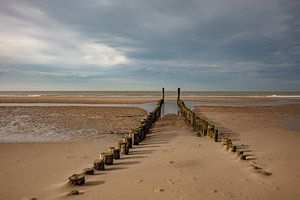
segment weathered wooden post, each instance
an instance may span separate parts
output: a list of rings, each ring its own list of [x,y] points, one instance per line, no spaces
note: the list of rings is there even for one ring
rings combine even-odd
[[[78,185],[83,185],[85,182],[85,178],[83,174],[73,174],[73,175],[69,177],[69,181],[71,184]]]
[[[217,129],[215,129],[214,138],[213,137],[214,141],[214,142],[218,142],[219,130]]]
[[[102,159],[103,160],[105,165],[113,165],[113,154],[109,152],[102,152],[100,155],[100,159]]]
[[[94,169],[92,168],[84,168],[82,172],[82,174],[91,175],[95,174],[94,173]]]
[[[132,139],[132,137],[128,135],[126,138],[128,144],[128,148],[132,148],[132,142],[133,144]]]
[[[140,141],[139,139],[139,135],[137,131],[134,129],[132,129],[131,136],[133,141],[133,145],[139,145]]]
[[[126,145],[125,148],[125,154],[128,155],[129,153],[129,142],[127,137],[125,137],[124,139],[123,137],[123,141]]]
[[[231,151],[235,153],[237,151],[237,147],[236,146],[232,146]]]
[[[118,148],[120,149],[120,153],[123,154],[128,155],[129,153],[129,147],[127,145],[126,141],[122,140],[120,140],[118,144]]]
[[[178,98],[177,98],[179,101],[180,97],[180,88],[178,88]]]
[[[164,88],[162,88],[162,97],[164,103],[165,93]]]
[[[105,169],[104,163],[103,159],[96,159],[94,162],[94,169],[104,171]]]
[[[113,159],[120,159],[120,149],[118,148],[113,147],[109,147],[109,152],[113,154]]]

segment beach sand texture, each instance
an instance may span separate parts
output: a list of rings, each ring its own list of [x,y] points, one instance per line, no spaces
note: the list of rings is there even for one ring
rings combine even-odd
[[[54,107],[0,107],[0,141],[14,142],[15,140],[20,141],[50,141],[73,140],[83,138],[92,140],[101,138],[105,134],[121,134],[128,133],[130,129],[136,127],[142,117],[148,113],[141,108],[113,107],[80,107],[76,106],[60,107],[52,106]]]
[[[119,135],[110,135],[104,134],[101,138],[90,140],[88,137],[73,141],[47,142],[1,143],[0,148],[1,155],[0,160],[1,164],[0,199],[18,199],[35,197],[39,199],[61,199],[70,198],[66,194],[75,188],[83,193],[71,199],[298,199],[300,195],[299,189],[300,183],[300,167],[299,150],[300,138],[299,131],[287,127],[288,119],[297,119],[300,113],[299,105],[286,105],[288,106],[256,107],[203,107],[194,109],[197,113],[214,122],[223,132],[231,136],[236,143],[243,144],[248,154],[253,154],[255,159],[246,161],[238,160],[234,154],[225,150],[220,143],[215,143],[206,138],[198,137],[189,124],[183,118],[176,115],[166,115],[155,124],[146,140],[139,145],[134,147],[128,156],[123,156],[112,165],[107,167],[107,171],[96,172],[96,175],[86,176],[86,184],[82,186],[72,186],[67,183],[67,178],[74,173],[80,172],[83,168],[91,166],[94,159],[98,158],[100,153],[107,150],[108,146],[115,146]],[[134,119],[128,120],[125,114],[121,120],[115,116],[124,127],[138,122],[138,117],[145,113],[139,109],[134,111],[129,108],[126,112],[135,112]],[[270,176],[264,176],[251,167],[252,163],[273,174]],[[108,127],[116,121],[103,119]],[[94,115],[108,117],[102,111]],[[104,125],[99,122],[99,128]],[[88,124],[84,128],[91,126]]]

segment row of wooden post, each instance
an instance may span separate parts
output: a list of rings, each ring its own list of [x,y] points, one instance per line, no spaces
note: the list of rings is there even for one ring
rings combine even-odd
[[[183,101],[179,98],[178,97],[177,102],[179,109],[181,115],[186,118],[193,127],[198,133],[201,136],[207,136],[216,142],[218,142],[219,134],[218,129],[216,129],[214,125],[211,123],[203,119],[198,116],[190,109],[185,105],[184,101]]]
[[[213,140],[213,141],[218,142],[219,138],[220,138],[218,129],[215,128],[215,125],[198,116],[190,109],[186,106],[185,105],[184,100],[183,102],[180,98],[180,88],[178,88],[178,95],[177,102],[179,109],[181,115],[186,118],[196,131],[197,131],[200,136],[207,136]],[[240,159],[245,160],[247,159],[247,155],[244,154],[244,151],[238,149],[236,145],[233,144],[231,139],[228,137],[222,137],[222,145],[226,146],[226,150],[230,151],[237,154],[237,155]]]
[[[156,120],[160,117],[161,113],[161,107],[164,102],[164,99],[162,99],[157,102],[157,105],[153,111],[148,113],[142,120],[141,118],[141,122],[139,127],[132,129],[130,134],[129,137],[131,137],[134,145],[137,145],[146,138],[147,134],[148,134],[151,127]]]
[[[94,174],[94,170],[98,170],[103,171],[105,170],[105,165],[113,165],[113,160],[121,158],[120,154],[129,155],[129,149],[133,147],[133,145],[139,145],[140,142],[144,140],[149,133],[150,128],[152,127],[156,120],[160,117],[161,113],[161,108],[164,102],[164,98],[158,101],[156,107],[143,118],[141,120],[140,125],[136,128],[131,129],[130,133],[123,138],[123,139],[119,141],[116,147],[109,147],[108,152],[101,152],[99,159],[94,160],[93,168],[86,168],[79,174],[74,174],[71,176],[69,178],[70,183],[76,185],[81,185],[85,183],[85,179],[84,174],[89,175]],[[164,97],[164,88],[163,90],[163,97]]]
[[[222,140],[222,145],[223,145],[227,148],[225,149],[231,152],[236,153],[239,159],[240,158],[242,160],[247,160],[247,156],[248,155],[244,154],[244,151],[240,149],[239,150],[237,146],[233,144],[231,139],[227,137],[223,137]]]

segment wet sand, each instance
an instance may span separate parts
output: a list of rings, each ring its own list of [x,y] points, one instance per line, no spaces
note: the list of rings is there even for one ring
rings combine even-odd
[[[225,97],[221,98],[219,97],[192,97],[183,97],[185,98],[180,98],[184,101],[202,102],[210,102],[225,103],[230,102],[235,103],[239,102],[243,103],[252,102],[270,102],[277,99],[271,98],[265,98],[247,97]]]
[[[39,97],[0,97],[0,103],[75,103],[96,104],[135,104],[142,103],[155,102],[160,99],[158,98],[160,97],[58,97],[43,96]]]
[[[57,107],[0,107],[0,142],[7,142],[46,141],[55,141],[83,139],[93,140],[102,138],[104,134],[123,134],[128,133],[130,129],[136,127],[142,117],[148,113],[140,108],[112,107]]]

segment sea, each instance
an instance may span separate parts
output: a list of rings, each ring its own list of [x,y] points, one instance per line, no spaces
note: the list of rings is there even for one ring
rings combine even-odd
[[[38,97],[42,96],[57,97],[158,97],[162,95],[162,91],[0,91],[0,97]],[[284,98],[300,98],[300,92],[267,92],[245,91],[186,91],[181,91],[181,97],[244,97],[265,98],[272,97],[277,98],[275,97]],[[165,91],[165,97],[177,97],[177,91]]]

